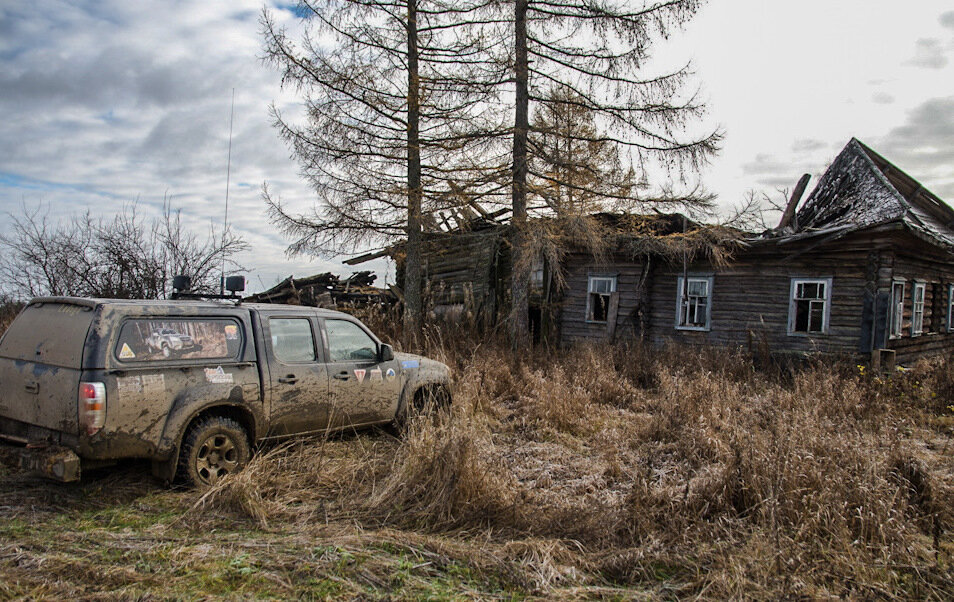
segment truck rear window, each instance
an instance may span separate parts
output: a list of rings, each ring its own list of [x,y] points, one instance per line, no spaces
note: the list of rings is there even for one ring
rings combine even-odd
[[[8,358],[69,368],[81,368],[84,347],[94,313],[92,307],[63,303],[50,302],[29,305],[12,323],[0,341],[0,356]]]
[[[222,359],[237,358],[243,347],[244,335],[241,325],[237,321],[225,318],[217,319],[162,319],[131,319],[123,323],[114,351],[115,358],[123,362],[144,362],[188,359]]]

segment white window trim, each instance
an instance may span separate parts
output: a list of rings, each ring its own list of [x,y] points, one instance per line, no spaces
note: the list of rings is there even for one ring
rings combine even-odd
[[[954,284],[948,284],[947,288],[948,296],[947,332],[954,332],[954,309]]]
[[[685,278],[680,275],[677,279],[676,313],[675,320],[675,330],[700,331],[711,331],[711,314],[714,276],[710,275],[699,275],[687,274]],[[680,325],[682,314],[682,302],[685,289],[685,280],[692,281],[707,281],[707,300],[706,307],[705,324],[701,326]]]
[[[788,331],[789,336],[809,336],[827,335],[830,331],[830,321],[832,290],[832,277],[822,278],[792,277],[790,281]],[[795,305],[795,296],[798,284],[804,283],[820,283],[825,285],[825,310],[823,316],[822,332],[796,332],[794,329],[796,316]]]
[[[890,298],[889,331],[889,339],[897,339],[903,337],[903,312],[904,302],[907,290],[906,281],[902,279],[893,279],[892,284]],[[899,284],[901,285],[900,311],[898,311],[898,306],[894,301],[894,287]],[[894,322],[897,317],[897,323]]]
[[[587,284],[585,322],[591,324],[607,324],[609,320],[594,320],[590,319],[591,313],[591,296],[593,292],[593,281],[604,280],[610,281],[610,294],[617,292],[617,286],[618,276],[615,274],[588,274]]]
[[[924,333],[923,328],[926,293],[926,282],[922,281],[914,281],[912,291],[912,313],[911,336],[913,337],[922,335]],[[918,316],[918,310],[917,293],[919,289],[921,291],[920,312],[920,316]]]

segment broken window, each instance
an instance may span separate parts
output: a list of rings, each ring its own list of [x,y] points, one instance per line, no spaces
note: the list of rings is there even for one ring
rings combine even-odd
[[[675,326],[680,329],[687,329],[708,330],[710,325],[710,317],[712,281],[712,277],[679,277],[678,283],[677,321]]]
[[[894,281],[892,285],[890,325],[890,337],[897,338],[902,336],[902,329],[904,314],[904,298],[905,286],[904,281]]]
[[[911,332],[912,336],[916,336],[922,334],[923,330],[924,305],[925,297],[925,283],[921,282],[917,282],[913,284],[912,297],[912,317]]]
[[[790,333],[826,333],[828,329],[831,279],[793,279],[790,309]]]
[[[616,290],[617,280],[615,276],[589,276],[588,283],[587,322],[607,322],[611,296]]]

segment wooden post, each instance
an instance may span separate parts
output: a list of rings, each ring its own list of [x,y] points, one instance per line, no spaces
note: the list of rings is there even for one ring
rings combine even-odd
[[[619,291],[610,294],[607,316],[607,332],[609,341],[613,342],[615,337],[619,306]]]
[[[879,373],[881,370],[881,363],[882,365],[881,356],[881,349],[875,349],[871,351],[870,369],[873,374]]]

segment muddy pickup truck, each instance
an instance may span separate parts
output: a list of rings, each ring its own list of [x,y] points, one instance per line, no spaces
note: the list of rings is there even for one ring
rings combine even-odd
[[[201,488],[243,467],[257,442],[270,438],[399,422],[427,398],[450,401],[450,371],[444,364],[418,356],[395,353],[355,318],[339,312],[307,307],[194,300],[154,301],[53,297],[32,299],[0,339],[0,439],[19,446],[23,466],[62,481],[79,480],[83,467],[97,467],[126,458],[151,459],[154,475],[169,483],[177,476]],[[189,341],[170,354],[155,334]]]

